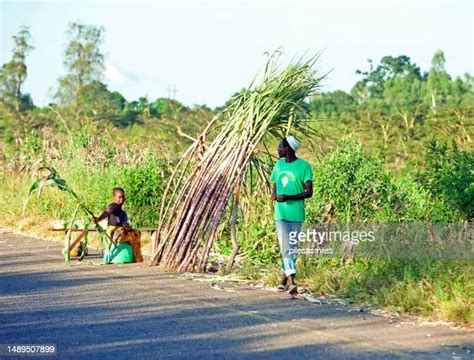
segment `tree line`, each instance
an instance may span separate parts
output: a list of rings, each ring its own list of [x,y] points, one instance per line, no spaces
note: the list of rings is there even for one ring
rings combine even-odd
[[[104,82],[105,56],[101,48],[104,38],[105,28],[76,22],[70,22],[66,32],[67,41],[63,55],[64,75],[59,78],[53,100],[47,107],[36,108],[30,95],[24,92],[24,85],[28,75],[27,56],[34,49],[31,43],[31,36],[29,27],[22,27],[13,38],[14,44],[10,61],[2,65],[0,72],[0,108],[2,117],[24,117],[29,115],[35,119],[47,119],[49,112],[59,108],[77,118],[86,116],[94,121],[111,124],[115,126],[124,127],[139,123],[145,118],[175,117],[191,109],[175,100],[160,97],[153,101],[145,97],[130,101],[117,91],[111,91]],[[383,136],[388,136],[389,128],[393,123],[401,123],[409,139],[415,137],[415,130],[428,116],[453,117],[461,121],[472,119],[474,106],[474,76],[468,73],[454,78],[449,75],[445,67],[446,61],[444,53],[440,50],[433,55],[431,67],[428,71],[423,71],[407,56],[384,56],[378,65],[369,59],[368,69],[355,71],[362,77],[349,92],[340,90],[319,93],[307,101],[308,109],[315,118],[323,120],[331,118],[362,117],[382,129]],[[212,109],[202,106],[205,111],[218,112],[232,101],[232,96],[223,106]]]
[[[29,94],[23,91],[27,73],[27,54],[34,49],[31,43],[31,36],[29,27],[22,27],[18,33],[13,37],[14,43],[11,60],[3,65],[0,70],[0,105],[3,109],[3,113],[7,112],[11,115],[20,115],[34,111],[38,113],[46,112],[51,108],[60,108],[64,110],[68,110],[77,117],[86,116],[96,121],[107,122],[117,126],[127,126],[139,122],[141,116],[155,117],[168,116],[185,111],[187,107],[172,99],[161,98],[151,101],[146,97],[141,97],[137,100],[127,101],[123,95],[116,91],[111,91],[104,81],[105,57],[101,47],[104,40],[104,28],[72,21],[68,26],[66,33],[67,43],[63,55],[63,63],[66,73],[58,79],[57,86],[52,103],[43,109],[37,108]]]

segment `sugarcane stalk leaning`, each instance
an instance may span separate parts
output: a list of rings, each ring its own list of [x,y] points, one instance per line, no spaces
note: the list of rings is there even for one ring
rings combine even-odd
[[[258,145],[272,137],[280,138],[289,133],[290,129],[302,133],[312,133],[306,114],[305,100],[317,89],[323,76],[315,77],[312,68],[317,56],[306,61],[299,60],[279,71],[277,56],[273,55],[268,61],[260,84],[256,86],[252,85],[236,98],[232,105],[214,117],[201,134],[183,154],[171,176],[164,192],[159,213],[158,230],[156,236],[156,249],[152,259],[152,265],[159,265],[167,270],[176,271],[204,271],[216,235],[230,197],[240,188]],[[211,133],[219,131],[209,146],[203,146],[203,139]],[[232,239],[235,248],[235,225],[237,218],[236,204],[234,203]],[[234,200],[238,199],[238,195],[234,195]],[[236,254],[232,253],[232,262]]]

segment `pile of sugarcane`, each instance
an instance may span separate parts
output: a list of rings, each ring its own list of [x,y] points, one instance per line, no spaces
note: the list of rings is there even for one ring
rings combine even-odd
[[[300,60],[292,63],[283,69],[279,69],[277,55],[272,55],[268,60],[259,85],[254,86],[255,78],[250,86],[234,99],[233,104],[216,116],[182,156],[170,178],[164,193],[160,210],[155,252],[152,263],[173,271],[203,271],[207,263],[210,251],[230,196],[239,188],[250,161],[261,141],[273,136],[280,139],[290,130],[304,133],[308,126],[305,100],[317,89],[322,78],[315,76],[312,67],[316,59]],[[217,133],[210,144],[206,146],[205,139],[211,133]]]

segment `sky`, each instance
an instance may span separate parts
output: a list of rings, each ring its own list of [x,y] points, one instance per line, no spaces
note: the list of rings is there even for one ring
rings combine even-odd
[[[27,58],[28,77],[23,91],[30,93],[35,104],[41,106],[53,101],[52,97],[57,85],[57,79],[66,73],[62,62],[67,39],[65,33],[68,22],[77,21],[105,28],[105,39],[102,48],[107,57],[104,78],[110,90],[119,91],[129,101],[145,95],[152,101],[157,98],[171,96],[189,106],[206,104],[211,107],[222,105],[233,93],[248,85],[255,74],[266,63],[265,53],[282,48],[284,62],[305,54],[313,55],[322,52],[315,69],[321,73],[331,72],[323,83],[322,91],[349,90],[361,78],[354,71],[368,69],[367,59],[372,59],[376,65],[384,55],[407,55],[423,70],[428,70],[434,53],[439,49],[444,51],[446,58],[446,69],[453,76],[474,73],[474,1],[401,0],[397,1],[369,1],[237,0],[113,1],[44,1],[0,0],[0,64],[9,61],[13,44],[12,38],[23,24],[30,27],[34,49]],[[175,87],[176,94],[168,90]]]

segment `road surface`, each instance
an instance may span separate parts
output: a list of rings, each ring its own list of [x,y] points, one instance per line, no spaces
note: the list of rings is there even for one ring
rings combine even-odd
[[[442,325],[428,326],[355,311],[332,302],[319,305],[301,300],[293,300],[287,295],[264,290],[243,284],[219,283],[225,291],[212,289],[209,282],[189,280],[178,274],[160,272],[144,264],[100,265],[100,258],[92,258],[81,265],[74,261],[72,266],[65,266],[60,255],[61,243],[21,236],[4,230],[0,234],[0,344],[56,344],[57,355],[49,358],[66,359],[331,359],[473,359],[474,333]],[[15,358],[11,356],[0,356],[6,359]]]

